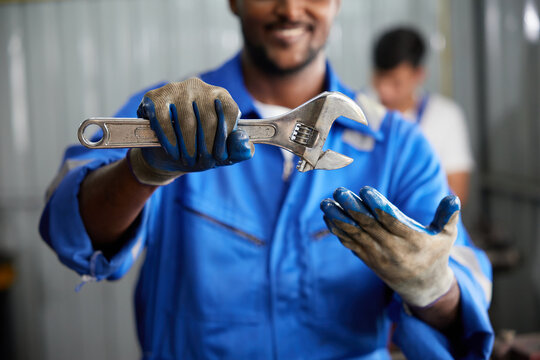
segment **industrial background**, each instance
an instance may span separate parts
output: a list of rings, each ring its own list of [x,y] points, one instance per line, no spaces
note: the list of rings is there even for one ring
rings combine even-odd
[[[238,25],[225,0],[114,0],[0,1],[0,211],[0,269],[15,269],[15,280],[0,281],[1,339],[0,358],[31,359],[134,359],[140,355],[135,333],[132,296],[138,269],[134,268],[124,279],[113,283],[88,284],[78,293],[73,290],[81,281],[77,275],[61,265],[53,253],[39,238],[37,228],[46,188],[58,168],[64,148],[75,142],[78,124],[87,117],[112,115],[133,92],[162,80],[174,81],[218,65],[240,49],[241,39]],[[359,89],[369,82],[371,42],[380,31],[391,25],[414,24],[429,38],[431,50],[427,88],[454,98],[465,109],[476,161],[476,169],[470,201],[464,215],[475,241],[489,248],[495,259],[494,292],[491,315],[495,330],[512,329],[520,333],[540,332],[540,140],[540,53],[538,12],[539,0],[343,0],[341,13],[332,33],[328,51],[335,69],[350,87]]]

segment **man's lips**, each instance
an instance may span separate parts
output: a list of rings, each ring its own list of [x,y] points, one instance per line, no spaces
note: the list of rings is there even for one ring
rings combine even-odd
[[[270,36],[275,40],[281,43],[286,44],[292,44],[298,41],[311,31],[311,26],[304,24],[275,24],[267,27],[267,31]]]

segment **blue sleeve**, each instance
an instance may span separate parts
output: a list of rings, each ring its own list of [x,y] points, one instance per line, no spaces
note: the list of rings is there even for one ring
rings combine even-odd
[[[81,183],[89,172],[123,158],[126,154],[126,149],[96,149],[90,150],[79,145],[70,147],[66,151],[60,171],[48,192],[48,199],[40,220],[39,229],[41,235],[44,240],[57,254],[61,262],[78,273],[86,280],[112,280],[120,278],[127,272],[145,246],[146,238],[144,229],[147,221],[151,200],[146,204],[137,222],[133,227],[124,246],[110,259],[106,258],[101,252],[94,249],[85,228],[79,210],[78,195]],[[116,117],[136,117],[137,107],[145,92],[157,86],[153,86],[132,96],[120,110],[116,113]]]
[[[126,151],[88,150],[80,146],[68,147],[63,164],[64,169],[71,168],[60,174],[62,178],[48,200],[40,220],[39,230],[43,239],[57,254],[61,262],[88,280],[114,280],[124,275],[134,262],[145,245],[144,227],[148,216],[148,203],[143,210],[137,225],[133,229],[124,247],[109,260],[101,252],[94,249],[84,226],[79,210],[78,194],[81,183],[88,173],[100,167],[120,159]],[[73,163],[73,169],[68,165]]]
[[[454,273],[461,291],[460,309],[461,325],[460,337],[451,342],[440,332],[405,311],[400,298],[396,295],[390,307],[390,316],[397,325],[393,340],[402,350],[407,357],[413,359],[425,358],[450,359],[456,358],[473,359],[488,359],[492,348],[494,337],[488,314],[488,310],[491,297],[491,266],[485,254],[473,245],[461,220],[458,226],[458,235],[450,256],[450,266]],[[442,198],[450,193],[444,173],[436,156],[420,131],[418,127],[407,124],[399,119],[391,119],[393,124],[390,130],[394,148],[399,149],[393,163],[394,174],[393,179],[398,179],[390,188],[390,200],[406,214],[426,226],[431,222],[438,205]]]
[[[450,341],[445,335],[408,312],[397,295],[394,298],[390,307],[390,316],[396,326],[393,338],[394,343],[401,348],[407,359],[489,359],[493,345],[494,337],[487,311],[487,306],[482,291],[472,275],[465,267],[453,264],[451,259],[451,265],[460,288],[461,294],[460,312],[461,332],[457,338]]]

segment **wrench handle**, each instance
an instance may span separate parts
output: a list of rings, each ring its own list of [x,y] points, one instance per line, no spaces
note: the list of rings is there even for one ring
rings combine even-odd
[[[122,148],[145,147],[159,147],[160,144],[154,132],[150,127],[150,123],[147,119],[133,118],[89,118],[81,123],[78,130],[78,137],[81,144],[89,148]],[[96,139],[96,135],[94,131],[90,130],[90,135],[87,130],[91,128],[95,130],[101,130],[102,134],[101,138]]]
[[[249,137],[251,142],[256,143],[262,143],[266,142],[271,139],[276,135],[277,129],[276,125],[271,122],[267,122],[263,120],[253,120],[239,119],[238,121],[237,128],[246,132]]]
[[[109,118],[98,117],[94,118],[90,118],[82,122],[78,130],[78,137],[81,144],[89,148],[123,148],[146,147],[157,147],[161,146],[153,130],[151,129],[149,120],[140,118]],[[237,128],[246,131],[250,139],[254,143],[266,142],[275,136],[276,132],[276,127],[273,123],[260,120],[249,120],[239,119]],[[101,138],[96,139],[94,134],[88,134],[88,130],[92,128],[96,130],[100,129],[102,133]]]

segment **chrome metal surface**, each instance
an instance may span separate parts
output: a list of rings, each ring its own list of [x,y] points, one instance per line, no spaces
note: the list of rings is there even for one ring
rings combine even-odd
[[[160,146],[159,142],[154,132],[150,127],[149,121],[145,119],[129,118],[91,118],[84,121],[80,126],[78,132],[79,141],[85,146],[89,148],[117,148],[140,147],[156,147]],[[93,125],[98,126],[102,132],[102,136],[98,139],[93,139],[84,132]]]

